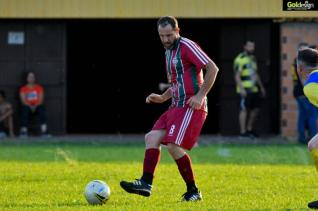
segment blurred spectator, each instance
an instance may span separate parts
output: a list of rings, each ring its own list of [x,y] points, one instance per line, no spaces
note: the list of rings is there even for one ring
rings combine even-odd
[[[234,67],[236,86],[236,90],[240,97],[240,110],[239,115],[240,133],[240,137],[247,137],[254,138],[258,136],[254,130],[254,123],[258,115],[259,111],[261,97],[265,97],[266,93],[263,85],[257,72],[257,65],[255,55],[254,57],[255,43],[252,41],[247,41],[244,46],[244,51],[237,56],[234,61]]]
[[[40,124],[42,136],[48,136],[47,131],[47,122],[46,117],[45,108],[43,104],[44,100],[44,90],[42,86],[36,83],[36,80],[35,75],[33,72],[29,72],[26,79],[27,83],[27,84],[21,87],[20,90],[20,98],[22,105],[21,127],[20,132],[20,137],[27,137],[28,135],[28,131],[29,121],[31,116],[36,115],[39,117]]]
[[[317,123],[316,123],[318,115],[317,109],[311,104],[304,94],[303,90],[303,86],[301,82],[297,73],[297,65],[296,58],[295,58],[291,68],[293,79],[293,83],[294,85],[293,90],[293,94],[297,102],[298,112],[297,128],[298,134],[298,141],[301,143],[306,144],[310,138],[312,138],[317,132]],[[299,43],[298,47],[298,51],[299,50],[309,47],[307,43]],[[306,127],[308,130],[308,137],[306,137]]]
[[[7,136],[7,132],[8,133],[10,137],[14,137],[13,120],[13,110],[12,105],[8,102],[6,100],[6,96],[4,91],[2,90],[0,90],[0,138],[3,138]]]

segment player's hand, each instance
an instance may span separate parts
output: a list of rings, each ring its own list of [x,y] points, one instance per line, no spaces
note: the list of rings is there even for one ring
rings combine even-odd
[[[261,88],[261,95],[264,99],[266,96],[266,90],[263,88]]]
[[[146,103],[162,103],[166,100],[162,97],[162,95],[157,94],[153,93],[149,95],[146,99]]]
[[[193,95],[195,96],[190,97],[187,102],[191,108],[196,110],[200,109],[203,103],[204,97],[201,97],[197,95]]]

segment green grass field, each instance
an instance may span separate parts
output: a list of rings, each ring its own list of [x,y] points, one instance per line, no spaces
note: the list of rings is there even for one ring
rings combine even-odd
[[[318,174],[315,169],[305,146],[295,145],[213,145],[196,148],[190,152],[193,162],[198,185],[203,194],[204,201],[195,203],[183,203],[179,202],[180,197],[185,191],[184,183],[178,173],[177,167],[164,148],[154,183],[153,194],[150,198],[127,194],[120,188],[119,181],[123,179],[132,180],[141,176],[144,145],[79,144],[51,144],[47,143],[29,144],[22,144],[0,143],[0,210],[141,210],[306,210],[308,201],[318,199],[317,178]],[[86,184],[92,179],[101,179],[108,183],[112,191],[110,200],[104,206],[91,206],[87,204],[83,195],[83,191]]]

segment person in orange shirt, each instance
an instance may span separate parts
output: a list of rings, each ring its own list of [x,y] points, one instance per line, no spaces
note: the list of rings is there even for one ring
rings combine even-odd
[[[28,72],[26,80],[27,80],[27,84],[21,87],[20,90],[20,98],[22,105],[21,127],[20,132],[20,136],[23,137],[27,137],[28,135],[28,129],[29,119],[31,115],[38,115],[39,117],[40,122],[41,126],[41,132],[43,136],[47,136],[47,123],[44,105],[43,106],[44,98],[44,90],[42,86],[36,83],[36,81],[35,74],[32,72]]]

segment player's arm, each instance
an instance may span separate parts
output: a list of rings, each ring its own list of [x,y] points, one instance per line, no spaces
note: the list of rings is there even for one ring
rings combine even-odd
[[[24,92],[20,92],[20,99],[23,105],[29,106],[26,100],[26,94]]]
[[[0,118],[0,122],[4,121],[6,119],[12,115],[13,114],[13,110],[11,105],[7,105],[7,107],[5,111],[1,116]]]
[[[241,79],[240,71],[236,71],[235,74],[235,80],[236,84],[239,88],[241,96],[245,97],[246,95],[246,91],[244,87],[243,86]]]
[[[294,87],[296,84],[297,86],[298,81],[298,77],[297,68],[295,63],[296,61],[291,65],[291,72],[293,80]]]
[[[44,91],[41,91],[39,94],[39,105],[43,104],[44,100]]]
[[[147,95],[146,102],[147,103],[162,103],[168,100],[172,97],[171,88],[170,88],[168,89],[167,89],[164,93],[160,95],[161,94],[157,94],[153,93],[148,96]]]
[[[204,81],[200,89],[197,94],[191,97],[187,102],[191,108],[196,109],[200,109],[201,105],[202,106],[204,99],[212,87],[216,79],[217,74],[219,70],[215,63],[213,61],[209,60],[209,61],[205,66],[204,68],[206,71],[204,78]]]
[[[13,116],[12,115],[8,117],[8,121],[9,133],[10,137],[14,137],[14,127],[13,120]]]
[[[266,96],[266,91],[261,80],[259,76],[259,74],[256,74],[257,79],[256,77],[257,84],[259,85],[263,98],[264,97]]]
[[[246,91],[242,83],[241,76],[242,69],[242,65],[239,64],[238,59],[235,59],[234,64],[234,70],[235,74],[234,78],[237,86],[239,87],[240,95],[244,97],[246,96]]]

